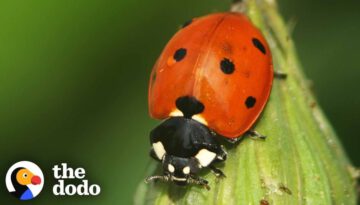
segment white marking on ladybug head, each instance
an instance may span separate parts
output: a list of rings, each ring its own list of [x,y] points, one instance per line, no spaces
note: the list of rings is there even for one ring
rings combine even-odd
[[[176,109],[174,109],[169,115],[169,116],[174,117],[184,116],[182,112],[180,110]]]
[[[184,178],[180,178],[173,176],[172,175],[172,180],[177,181],[185,181],[188,179]]]
[[[152,144],[153,146],[154,151],[157,157],[161,160],[166,153],[166,152],[162,143],[160,141]]]
[[[176,170],[175,169],[173,165],[172,164],[168,164],[168,171],[172,173]]]
[[[201,114],[196,114],[198,115],[194,115],[193,114],[192,119],[197,121],[202,124],[207,125],[208,125],[207,121],[205,120]]]
[[[202,167],[206,167],[215,159],[216,155],[217,154],[206,149],[202,149],[197,153],[199,154],[196,154],[195,158],[197,158]]]
[[[183,171],[184,174],[189,174],[190,172],[190,168],[191,167],[187,166],[185,167],[184,167],[182,171]]]

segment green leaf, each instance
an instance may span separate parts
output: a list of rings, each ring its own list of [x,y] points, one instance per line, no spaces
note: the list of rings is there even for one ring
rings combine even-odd
[[[296,53],[293,42],[290,37],[288,29],[278,12],[275,0],[246,0],[232,5],[232,11],[245,13],[264,34],[272,50],[274,65],[274,69],[288,74],[288,78],[284,80],[275,80],[269,102],[255,129],[269,137],[265,141],[253,140],[246,137],[238,146],[227,145],[228,158],[221,168],[228,177],[219,180],[209,171],[203,171],[202,176],[208,180],[211,187],[210,191],[197,186],[179,187],[170,183],[140,183],[134,199],[135,204],[194,204],[198,205],[203,204],[229,205],[234,204],[257,204],[266,203],[278,205],[301,204],[327,205],[336,204],[356,205],[356,181],[355,172],[344,152],[336,134],[319,107],[312,93],[308,81],[302,72]],[[161,173],[160,164],[152,161],[147,174]]]

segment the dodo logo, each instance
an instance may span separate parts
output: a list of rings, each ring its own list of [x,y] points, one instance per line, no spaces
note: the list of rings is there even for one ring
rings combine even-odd
[[[27,161],[16,162],[13,166],[11,166],[6,175],[6,184],[8,191],[16,197],[21,200],[30,200],[36,197],[41,191],[43,187],[44,183],[44,177],[42,172],[40,168],[35,164],[31,162]]]

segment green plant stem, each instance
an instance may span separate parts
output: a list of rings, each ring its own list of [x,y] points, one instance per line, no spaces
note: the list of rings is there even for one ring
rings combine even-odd
[[[309,81],[305,78],[298,60],[293,42],[290,37],[288,29],[278,12],[275,0],[247,0],[233,4],[231,11],[245,13],[263,33],[272,49],[274,69],[288,74],[288,78],[284,80],[275,80],[269,102],[255,129],[269,137],[264,141],[253,140],[246,138],[237,146],[227,145],[228,159],[221,168],[227,176],[225,179],[216,179],[212,173],[206,171],[201,175],[208,180],[212,189],[210,191],[196,186],[178,187],[170,183],[145,184],[141,182],[135,195],[135,204],[212,204],[216,205],[247,204],[261,204],[261,200],[266,201],[270,204],[282,205],[297,204],[312,204],[316,205],[325,204],[337,204],[356,205],[356,181],[355,172],[344,152],[336,134],[324,115],[311,92]],[[161,173],[160,164],[156,162],[152,162],[148,169],[147,175]]]

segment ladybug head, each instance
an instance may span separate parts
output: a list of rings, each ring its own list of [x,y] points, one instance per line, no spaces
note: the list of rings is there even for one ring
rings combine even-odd
[[[163,165],[164,175],[149,176],[144,182],[148,182],[153,180],[170,181],[174,182],[176,185],[183,186],[190,184],[195,184],[200,185],[204,187],[209,190],[208,181],[205,180],[197,176],[197,175],[201,168],[197,159],[195,158],[186,158],[178,157],[170,155],[165,155],[163,161]]]
[[[168,178],[176,184],[181,186],[189,183],[189,179],[193,176],[194,176],[200,171],[200,167],[198,161],[194,158],[186,158],[178,157],[170,155],[166,155],[164,158],[163,165],[164,174],[170,177]]]

